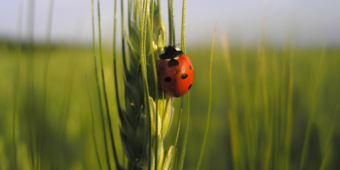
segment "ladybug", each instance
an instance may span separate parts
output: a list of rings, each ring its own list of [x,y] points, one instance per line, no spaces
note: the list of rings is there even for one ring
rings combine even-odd
[[[161,89],[165,91],[169,95],[175,97],[180,97],[187,93],[190,89],[192,85],[194,78],[194,69],[188,57],[180,49],[170,45],[171,46],[166,46],[159,57],[159,59],[156,64],[157,72],[158,83]]]

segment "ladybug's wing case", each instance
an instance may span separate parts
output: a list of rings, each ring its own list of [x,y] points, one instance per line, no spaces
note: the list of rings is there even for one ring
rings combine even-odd
[[[180,96],[182,96],[187,93],[190,89],[193,83],[194,77],[194,69],[188,57],[184,55],[182,55],[178,60],[180,64],[176,67],[177,73],[176,78],[177,82],[176,87],[177,85],[177,94]]]
[[[173,58],[169,60],[163,59],[158,60],[157,63],[157,70],[158,80],[159,86],[171,96],[178,97],[183,96],[190,89],[193,82],[194,74],[194,70],[192,65],[188,57],[184,55],[181,55],[181,56],[174,59]],[[177,63],[179,64],[172,65],[171,62]],[[177,61],[172,61],[172,60],[176,60]]]
[[[161,89],[162,89],[167,92],[170,96],[174,96],[175,95],[174,93],[175,89],[174,82],[176,78],[176,74],[174,74],[175,70],[176,70],[175,67],[168,67],[168,61],[164,59],[161,59],[157,61],[157,69],[158,83]]]

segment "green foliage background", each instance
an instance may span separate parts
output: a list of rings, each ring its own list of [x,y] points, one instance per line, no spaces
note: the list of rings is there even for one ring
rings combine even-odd
[[[303,150],[305,145],[305,162],[301,169],[335,169],[339,167],[340,147],[340,114],[340,50],[336,48],[317,47],[313,48],[303,48],[287,45],[281,48],[267,48],[263,46],[256,48],[234,47],[229,50],[216,41],[213,65],[213,91],[211,124],[203,158],[201,169],[300,169]],[[94,123],[96,139],[102,164],[105,163],[103,140],[95,82],[92,49],[87,47],[51,46],[47,80],[43,79],[45,57],[46,53],[44,46],[36,45],[31,52],[26,47],[20,48],[17,44],[4,41],[0,45],[0,169],[32,169],[41,163],[40,169],[99,169],[93,141],[91,109],[87,90],[86,75],[89,86],[94,114]],[[195,80],[190,93],[191,117],[184,169],[192,169],[196,166],[203,139],[208,107],[210,45],[189,45],[186,52],[195,67]],[[125,162],[119,137],[119,119],[116,113],[112,63],[112,51],[104,48],[104,69],[110,109],[119,159],[121,163]],[[175,140],[176,130],[176,122],[172,127],[168,139],[165,139],[165,148]],[[307,128],[311,133],[304,144],[304,140]],[[43,83],[47,84],[45,105]],[[181,131],[178,147],[181,147],[183,131]],[[123,82],[122,72],[120,72],[120,89]],[[175,104],[178,108],[182,100],[176,99]],[[15,116],[15,127],[13,128],[13,116]],[[230,54],[228,59],[223,51]],[[36,139],[42,139],[40,144]],[[112,152],[110,156],[113,165]],[[118,56],[118,63],[122,62]],[[175,114],[175,121],[179,114]],[[181,121],[185,125],[185,118]],[[15,139],[13,143],[13,129]],[[34,154],[30,154],[31,149]]]

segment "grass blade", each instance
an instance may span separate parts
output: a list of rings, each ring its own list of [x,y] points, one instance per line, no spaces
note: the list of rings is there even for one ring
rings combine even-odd
[[[50,55],[50,51],[51,35],[52,25],[54,5],[54,0],[51,0],[50,3],[48,18],[47,30],[46,51],[44,64],[43,81],[44,82],[43,87],[43,105],[42,103],[43,109],[43,114],[41,118],[40,118],[42,122],[40,123],[42,126],[43,127],[39,128],[38,135],[38,145],[37,147],[39,148],[38,152],[40,156],[40,157],[38,160],[38,168],[36,169],[40,169],[41,167],[41,159],[43,158],[42,151],[44,144],[45,143],[41,141],[44,135],[42,131],[43,131],[44,127],[44,123],[47,110],[46,109],[47,92],[47,88],[48,84],[47,83],[48,75],[48,71]]]
[[[184,53],[185,54],[186,54],[186,50],[185,39],[185,0],[183,0],[182,9],[182,18],[181,33],[181,49]]]
[[[174,2],[175,1],[171,0],[171,23],[172,21],[171,26],[171,28],[170,28],[172,31],[172,38],[171,36],[172,40],[172,45],[176,45],[175,36],[175,30],[174,15]]]
[[[307,152],[308,145],[308,141],[310,136],[312,124],[314,120],[315,113],[318,96],[317,96],[319,89],[322,69],[325,56],[325,46],[322,50],[318,68],[318,73],[315,86],[313,99],[312,104],[312,108],[311,112],[309,116],[306,132],[304,139],[302,154],[301,158],[300,165],[299,169],[302,170],[304,167],[305,160]]]
[[[96,81],[97,92],[99,101],[100,108],[99,106],[101,117],[102,128],[103,130],[104,142],[106,158],[107,166],[108,169],[111,170],[111,168],[109,156],[107,144],[106,130],[105,126],[105,122],[103,110],[102,105],[102,98],[100,89],[97,64],[95,48],[95,39],[94,22],[94,0],[90,1],[92,2],[92,43],[94,62],[95,73]]]
[[[322,159],[322,162],[319,169],[320,170],[326,169],[325,168],[327,160],[327,155],[329,151],[328,152],[329,145],[331,141],[333,133],[334,133],[335,123],[334,123],[336,119],[337,113],[339,112],[340,106],[340,105],[337,105],[336,109],[333,115],[332,121],[330,127],[330,128],[327,139],[324,149],[325,154],[324,152]]]
[[[215,25],[215,29],[213,39],[212,49],[211,53],[210,62],[210,86],[209,101],[208,116],[207,120],[205,133],[203,142],[199,159],[196,169],[197,170],[199,170],[201,162],[203,155],[205,145],[208,133],[210,121],[211,111],[212,94],[212,63],[214,47],[215,37],[216,33],[217,23]]]
[[[105,83],[105,79],[103,65],[102,49],[101,42],[101,31],[100,12],[100,0],[97,0],[98,18],[98,23],[99,41],[99,50],[101,69],[101,74],[103,90],[105,103],[106,110],[108,122],[110,134],[110,139],[111,141],[113,154],[116,165],[116,169],[120,169],[120,167],[117,154],[116,151],[114,140],[114,136],[112,128],[111,118],[109,109],[107,96]]]
[[[90,108],[91,115],[92,119],[92,131],[93,141],[95,146],[96,156],[99,166],[100,170],[102,170],[102,168],[99,155],[98,150],[98,146],[96,140],[95,131],[94,120],[94,116],[92,104],[91,96],[89,88],[88,83],[87,77],[85,75],[86,85],[88,93]]]
[[[190,101],[190,95],[189,91],[186,96],[187,98],[187,111],[186,126],[184,134],[184,136],[181,153],[180,156],[178,167],[179,170],[182,170],[184,162],[185,155],[186,149],[187,140],[188,134],[189,125]],[[186,55],[185,37],[185,0],[183,0],[182,9],[182,18],[181,35],[181,49]]]
[[[183,168],[184,161],[186,149],[187,140],[188,136],[189,122],[190,115],[189,117],[190,109],[190,100],[189,95],[190,97],[189,93],[191,92],[188,92],[186,98],[187,96],[187,111],[186,124],[186,128],[184,133],[184,137],[182,147],[182,149],[179,162],[178,167],[179,170],[182,170]]]
[[[17,66],[16,66],[15,70],[14,90],[13,92],[14,96],[13,106],[12,129],[12,133],[13,151],[13,155],[14,169],[17,170],[18,168],[17,148],[16,137],[16,116],[18,109],[18,94],[20,83],[20,68],[21,62],[22,48],[21,50],[22,44],[22,39],[21,35],[22,29],[22,24],[23,16],[22,18],[23,6],[23,1],[21,1],[20,4],[20,10],[19,19],[18,26],[19,24],[18,41],[18,46],[17,63],[16,61]]]
[[[155,93],[156,109],[158,112],[158,85],[157,74],[155,57],[154,53],[153,44],[154,43],[153,38],[153,28],[154,10],[154,0],[149,1],[151,2],[150,17],[148,17],[149,33],[149,38],[151,55],[152,65],[154,74],[155,86]],[[157,156],[158,150],[158,138],[155,138],[155,159],[155,170],[157,170],[158,163],[157,162],[158,154]],[[155,117],[156,125],[155,134],[158,134],[159,129],[158,128],[158,123],[159,125],[158,118],[159,115],[156,113]]]
[[[124,11],[123,4],[124,4],[123,0],[121,0],[121,21],[122,37],[122,53],[123,63],[125,74],[127,71],[127,67],[128,69],[126,61],[125,46],[125,32],[124,15]],[[114,16],[115,14],[114,18],[115,22],[114,20],[114,36],[117,34],[116,33],[116,0],[115,1],[115,7]],[[114,37],[114,43],[116,39],[117,38]],[[117,48],[114,48],[114,49],[115,50]],[[113,45],[115,46],[115,44]]]
[[[149,109],[150,104],[149,99],[149,92],[147,76],[146,61],[146,35],[147,19],[146,19],[148,12],[149,0],[144,0],[142,4],[143,5],[142,8],[141,22],[142,26],[140,30],[141,30],[140,51],[140,61],[142,73],[143,82],[144,86],[144,100],[145,112],[148,113],[148,121],[149,141],[149,145],[148,148],[151,156],[152,150],[151,142],[152,140],[151,117],[151,113]],[[148,169],[151,169],[151,157],[149,157],[148,162]]]
[[[168,44],[171,45],[172,45],[172,36],[173,38],[172,33],[173,35],[172,30],[173,32],[172,27],[172,19],[171,15],[172,17],[171,6],[171,0],[168,0],[168,20],[169,24],[168,22],[169,26],[169,40]]]

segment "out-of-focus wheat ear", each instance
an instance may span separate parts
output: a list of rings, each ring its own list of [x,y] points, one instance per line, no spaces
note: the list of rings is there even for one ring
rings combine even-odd
[[[209,128],[211,114],[211,110],[212,94],[212,63],[214,47],[215,39],[217,24],[216,22],[215,29],[213,39],[211,54],[210,61],[210,84],[209,101],[208,115],[207,119],[206,128],[203,142],[199,159],[196,169],[197,170],[200,168],[201,161],[203,156],[204,149],[206,141]]]

